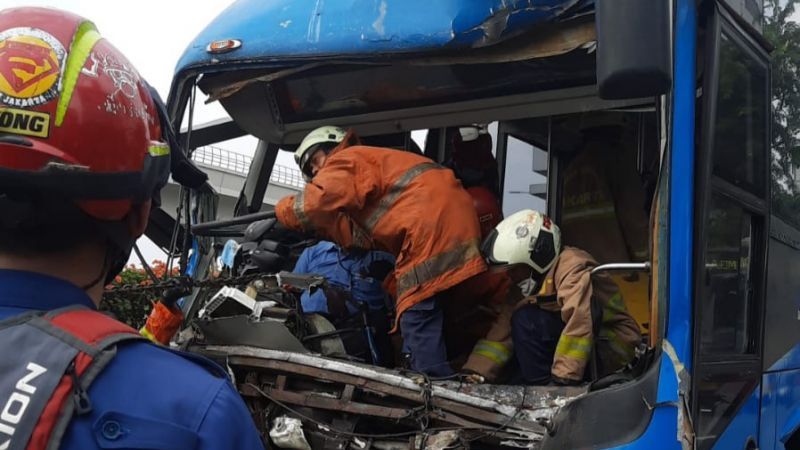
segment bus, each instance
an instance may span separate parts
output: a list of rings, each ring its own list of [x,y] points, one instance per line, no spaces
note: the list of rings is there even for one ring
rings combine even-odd
[[[178,62],[168,100],[168,110],[187,151],[244,136],[253,137],[253,160],[231,220],[216,222],[217,233],[189,233],[192,274],[200,280],[212,272],[227,230],[264,216],[264,193],[280,151],[292,151],[309,131],[324,124],[352,128],[368,143],[421,153],[440,164],[450,159],[453,133],[466,124],[489,124],[504,213],[530,207],[547,212],[562,228],[565,243],[588,250],[615,279],[647,345],[635,365],[613,380],[595,380],[577,388],[475,385],[420,379],[408,374],[324,356],[287,341],[284,330],[238,339],[255,322],[269,322],[253,315],[217,340],[211,329],[197,328],[188,348],[226,362],[263,435],[275,448],[555,448],[800,449],[800,213],[795,180],[776,170],[777,159],[790,157],[771,145],[770,45],[763,35],[764,0],[475,0],[274,1],[236,0],[194,39]],[[213,191],[206,189],[182,193],[185,230],[217,218]],[[183,305],[188,319],[209,322],[222,294],[199,292]],[[204,103],[220,103],[228,118],[200,125],[193,114]]]

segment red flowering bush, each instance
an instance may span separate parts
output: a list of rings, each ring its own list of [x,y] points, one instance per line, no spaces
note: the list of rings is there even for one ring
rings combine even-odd
[[[127,266],[107,287],[100,305],[100,309],[111,313],[119,320],[137,329],[143,325],[152,308],[152,304],[159,299],[161,292],[157,290],[153,290],[141,292],[133,292],[115,291],[115,288],[134,286],[151,286],[153,282],[144,269],[131,264]],[[163,280],[167,271],[166,263],[160,261],[153,261],[151,268],[158,279]],[[176,276],[180,273],[177,268],[172,268],[169,276]]]

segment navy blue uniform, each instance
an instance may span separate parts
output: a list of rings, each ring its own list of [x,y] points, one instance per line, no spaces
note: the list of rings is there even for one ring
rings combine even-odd
[[[92,407],[92,412],[73,418],[62,440],[61,449],[100,449],[123,448],[162,449],[264,449],[262,441],[242,400],[231,384],[211,362],[193,356],[181,357],[168,350],[143,341],[119,344],[117,354],[91,385],[88,392]],[[84,291],[65,281],[35,273],[6,270],[0,270],[0,321],[30,311],[47,311],[71,305],[81,305],[94,309],[94,305]]]

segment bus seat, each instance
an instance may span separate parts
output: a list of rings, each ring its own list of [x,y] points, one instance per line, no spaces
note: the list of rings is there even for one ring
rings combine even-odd
[[[626,273],[615,273],[610,276],[619,288],[626,305],[628,311],[638,324],[643,335],[648,335],[650,324],[649,285],[649,276],[643,273],[639,273],[634,275]]]

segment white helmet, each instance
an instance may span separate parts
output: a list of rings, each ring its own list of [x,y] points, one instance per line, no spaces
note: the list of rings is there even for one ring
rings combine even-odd
[[[473,125],[461,127],[459,129],[459,133],[462,141],[465,142],[475,141],[482,135],[488,134],[488,127],[484,124],[473,124]]]
[[[323,126],[311,131],[303,140],[298,147],[294,154],[295,160],[308,181],[312,176],[308,169],[307,165],[311,157],[319,144],[329,143],[336,145],[342,142],[347,134],[345,130],[339,127],[333,126]]]
[[[534,274],[545,275],[555,263],[559,256],[561,248],[561,238],[559,228],[545,215],[534,210],[526,209],[517,212],[500,222],[490,234],[483,243],[482,250],[490,265],[504,265],[525,264],[533,269]]]

